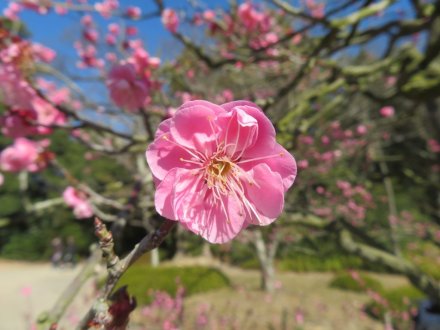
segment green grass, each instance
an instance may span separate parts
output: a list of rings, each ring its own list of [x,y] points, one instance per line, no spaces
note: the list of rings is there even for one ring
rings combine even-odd
[[[126,285],[128,286],[128,291],[131,295],[135,296],[139,304],[147,304],[151,302],[150,290],[156,290],[165,291],[174,296],[179,285],[184,286],[186,296],[231,286],[228,278],[218,269],[198,266],[188,267],[163,267],[153,268],[148,265],[140,265],[138,264],[131,267],[123,276],[119,282],[117,288]]]
[[[351,291],[358,292],[364,292],[368,289],[371,289],[375,291],[382,292],[383,288],[382,284],[377,280],[367,275],[363,274],[359,274],[362,281],[363,285],[354,279],[349,273],[345,272],[340,272],[342,273],[338,273],[330,283],[330,287]]]
[[[358,269],[363,267],[362,260],[356,257],[346,256],[332,256],[324,258],[319,257],[315,256],[301,256],[293,258],[288,258],[281,260],[277,261],[277,268],[282,271],[293,271],[300,272],[321,271],[325,272],[330,271],[340,271],[349,268]]]

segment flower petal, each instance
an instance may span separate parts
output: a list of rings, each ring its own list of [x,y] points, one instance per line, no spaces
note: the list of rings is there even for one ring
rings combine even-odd
[[[214,107],[214,109],[205,105],[206,101],[201,104],[191,102],[193,106],[186,104],[177,110],[176,114],[173,118],[173,122],[170,128],[171,135],[178,144],[193,150],[204,151],[203,153],[211,153],[215,150],[218,131],[215,121],[218,109]]]
[[[242,206],[238,200],[229,195],[222,196],[220,200],[214,198],[211,190],[207,188],[202,175],[183,169],[172,169],[157,188],[155,198],[155,203],[158,213],[167,218],[173,220],[177,220],[187,229],[201,236],[212,243],[223,243],[229,241],[239,233],[245,224],[246,215],[244,214]]]
[[[160,123],[155,134],[155,138],[157,138],[162,135],[169,132],[171,126],[172,120],[172,118],[168,118]]]
[[[232,111],[234,109],[239,109],[245,112],[249,115],[257,120],[258,124],[258,135],[253,145],[246,151],[251,155],[255,152],[260,152],[264,150],[271,150],[276,142],[275,137],[276,133],[274,127],[270,121],[259,107],[255,104],[251,102],[247,101],[234,101],[221,105],[221,107],[228,111]]]
[[[248,172],[254,181],[252,184],[245,182],[246,195],[249,201],[255,208],[258,214],[252,217],[251,223],[259,225],[267,225],[275,220],[282,212],[284,205],[284,197],[283,182],[281,176],[277,173],[272,171],[267,164],[258,164]]]
[[[176,177],[178,169],[172,169],[168,173],[163,180],[157,187],[155,194],[155,203],[156,211],[162,216],[168,219],[173,220],[178,220],[175,214],[172,202],[174,191],[174,185],[176,181]]]
[[[173,143],[171,136],[162,134],[162,136],[154,140],[148,147],[146,153],[147,162],[155,178],[159,180],[163,180],[167,173],[174,168],[181,168],[190,169],[197,168],[196,164],[184,161],[185,160],[191,159],[192,156],[184,149]]]
[[[267,164],[273,172],[279,173],[283,181],[284,191],[286,191],[293,183],[297,174],[297,166],[294,157],[285,149],[276,142],[271,149],[264,149],[259,152],[255,149],[250,151],[246,150],[241,160],[242,164],[239,164],[243,169],[247,171],[259,164]]]
[[[256,119],[239,108],[233,108],[231,111],[219,116],[217,119],[218,126],[223,128],[219,138],[220,141],[224,142],[227,154],[232,158],[240,157],[243,151],[253,145],[258,135],[258,123]]]
[[[217,200],[215,205],[210,207],[202,206],[196,207],[196,217],[193,221],[182,223],[186,228],[201,236],[211,243],[221,244],[229,241],[235,237],[246,226],[245,217],[242,212],[237,200],[230,196],[222,196],[221,201]]]

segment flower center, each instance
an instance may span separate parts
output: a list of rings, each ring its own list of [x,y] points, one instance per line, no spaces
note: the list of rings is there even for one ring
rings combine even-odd
[[[214,159],[210,164],[208,167],[208,172],[211,176],[220,177],[225,177],[229,173],[232,168],[232,166],[231,161]]]
[[[220,158],[214,157],[207,165],[205,169],[205,179],[209,189],[215,188],[219,192],[223,194],[230,190],[227,188],[228,184],[229,176],[233,170],[234,164],[230,160],[225,157]]]

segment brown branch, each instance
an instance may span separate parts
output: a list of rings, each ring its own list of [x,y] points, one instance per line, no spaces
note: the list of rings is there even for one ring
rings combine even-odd
[[[431,300],[434,304],[440,305],[440,283],[424,273],[413,264],[406,260],[394,255],[369,246],[364,244],[355,242],[352,238],[348,230],[344,229],[339,231],[339,240],[343,248],[349,252],[355,254],[372,263],[378,263],[394,271],[404,275],[410,280],[412,284],[428,295]]]
[[[113,240],[111,235],[102,223],[99,220],[95,222],[97,234],[100,240],[100,244],[107,263],[108,276],[105,287],[96,304],[92,307],[81,321],[78,327],[80,329],[88,329],[90,322],[94,321],[94,320],[99,308],[108,307],[106,302],[118,281],[128,268],[144,254],[159,246],[177,222],[170,220],[165,220],[159,229],[148,235],[143,238],[124,259],[120,260],[113,252]]]

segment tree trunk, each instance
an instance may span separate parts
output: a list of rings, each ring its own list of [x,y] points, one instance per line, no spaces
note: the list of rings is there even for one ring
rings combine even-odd
[[[273,263],[274,257],[273,259],[274,254],[269,251],[268,250],[264,241],[263,236],[260,230],[256,230],[255,233],[255,238],[254,245],[256,249],[257,256],[260,264],[261,278],[261,289],[269,293],[273,292],[275,288],[275,271]]]
[[[159,266],[160,261],[159,248],[154,248],[156,249],[151,250],[150,255],[150,263],[153,268],[154,266],[154,268]]]
[[[212,254],[210,248],[210,244],[208,242],[204,242],[203,244],[202,251],[202,256],[205,258],[211,259],[212,258]]]

